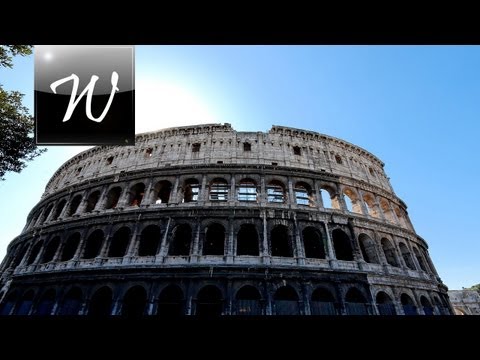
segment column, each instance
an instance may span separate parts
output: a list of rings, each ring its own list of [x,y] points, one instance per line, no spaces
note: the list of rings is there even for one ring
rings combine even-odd
[[[289,207],[293,206],[292,205],[296,207],[296,198],[294,193],[293,186],[292,182],[291,177],[288,177],[288,184],[289,200]]]
[[[178,193],[179,177],[181,176],[177,175],[175,179],[175,180],[172,191],[171,190],[170,196],[169,203],[180,203],[182,199],[178,199]]]
[[[262,246],[262,250],[261,254],[263,263],[269,264],[270,262],[270,252],[268,244],[268,231],[266,214],[266,210],[262,210],[261,214],[263,222],[263,233]]]
[[[377,195],[374,195],[375,204],[377,213],[379,214],[381,220],[385,222],[387,222],[387,220],[385,214],[384,214],[382,209],[380,205],[380,202]]]
[[[168,250],[167,242],[171,221],[171,217],[168,217],[167,224],[161,241],[160,248],[156,255],[156,260],[157,262],[157,258],[160,262],[164,256],[167,256]]]
[[[315,181],[314,184],[314,188],[317,204],[316,202],[316,206],[319,210],[323,210],[324,208],[323,200],[321,194],[321,190],[319,186],[317,181]]]
[[[331,239],[330,232],[327,222],[322,223],[324,224],[326,231],[326,237],[327,237],[326,241],[327,245],[327,260],[328,258],[332,260],[336,259],[334,252],[333,244]]]
[[[265,206],[265,205],[268,201],[268,197],[266,188],[265,179],[264,175],[262,173],[260,180],[260,187],[261,187],[258,201],[261,205]]]
[[[363,198],[363,192],[361,189],[357,189],[357,191],[359,196],[360,197],[356,200],[360,202],[360,205],[362,212],[363,215],[373,217],[373,215],[371,214],[369,214],[367,207]],[[353,204],[353,201],[352,202]]]
[[[96,210],[100,211],[105,209],[105,201],[107,194],[108,185],[104,185],[100,196],[94,209],[92,210]]]
[[[148,185],[147,185],[143,196],[141,201],[138,207],[148,205],[152,203],[152,197],[151,195],[153,180],[151,179],[148,180]],[[153,202],[154,204],[154,201]]]
[[[201,225],[199,220],[197,218],[197,224],[195,233],[192,246],[191,257],[191,261],[192,259],[195,263],[198,259],[198,256],[200,256],[199,250],[200,244],[200,231]]]
[[[207,178],[206,174],[203,174],[202,176],[201,189],[200,188],[201,193],[199,195],[199,203],[208,201],[209,186],[207,189]]]
[[[294,212],[294,227],[293,227],[295,243],[295,251],[294,255],[297,259],[297,264],[302,265],[306,264],[305,263],[305,254],[303,244],[300,238],[300,235],[298,229],[298,225],[296,217],[296,215]]]
[[[234,204],[236,200],[235,181],[235,176],[232,174],[230,178],[230,189],[228,198],[228,202],[232,205]]]
[[[130,192],[129,190],[131,183],[132,182],[125,184],[125,186],[123,189],[122,193],[119,198],[116,208],[123,208],[129,205],[128,203]]]

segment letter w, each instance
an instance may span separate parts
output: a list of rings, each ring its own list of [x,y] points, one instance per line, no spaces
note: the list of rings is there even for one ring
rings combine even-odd
[[[86,114],[89,119],[96,122],[101,122],[106,115],[112,103],[115,92],[119,90],[117,86],[119,76],[117,72],[113,71],[111,78],[112,90],[107,104],[100,117],[94,118],[91,111],[91,106],[93,93],[95,86],[95,84],[99,78],[97,75],[92,75],[90,82],[76,100],[75,99],[79,84],[79,79],[77,75],[73,74],[65,78],[56,81],[51,84],[50,87],[54,94],[56,94],[56,88],[60,85],[73,79],[73,86],[68,107],[62,122],[68,121],[71,117],[78,103],[88,91],[86,105]]]

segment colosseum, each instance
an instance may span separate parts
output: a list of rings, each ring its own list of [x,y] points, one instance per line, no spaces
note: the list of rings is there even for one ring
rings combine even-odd
[[[0,269],[0,315],[87,315],[154,316],[203,315],[452,315],[446,287],[439,277],[429,256],[427,243],[415,232],[403,201],[396,196],[384,171],[384,163],[368,151],[340,139],[310,131],[274,125],[269,132],[238,132],[226,123],[171,128],[136,135],[136,146],[100,146],[84,151],[63,164],[50,179],[40,200],[29,214],[25,228],[10,244]]]

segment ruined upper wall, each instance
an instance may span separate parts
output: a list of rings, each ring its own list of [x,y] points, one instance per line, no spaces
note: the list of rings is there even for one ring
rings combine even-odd
[[[52,194],[59,189],[97,177],[111,175],[123,172],[156,168],[208,164],[246,164],[275,165],[326,172],[341,176],[349,177],[364,181],[388,191],[393,192],[380,160],[366,150],[340,139],[310,131],[274,125],[268,133],[260,132],[236,132],[229,123],[222,124],[208,124],[164,129],[160,131],[138,134],[135,146],[106,146],[92,148],[77,155],[62,165],[51,178],[42,197]],[[244,143],[250,144],[251,151],[245,151]],[[198,152],[192,150],[199,146]]]

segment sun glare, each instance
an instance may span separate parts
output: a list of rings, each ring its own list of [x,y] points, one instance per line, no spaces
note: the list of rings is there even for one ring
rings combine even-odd
[[[136,111],[135,126],[136,133],[154,131],[163,128],[196,124],[203,123],[213,123],[218,122],[218,120],[203,99],[186,88],[179,85],[160,81],[146,80],[137,80],[135,92],[135,107]]]

